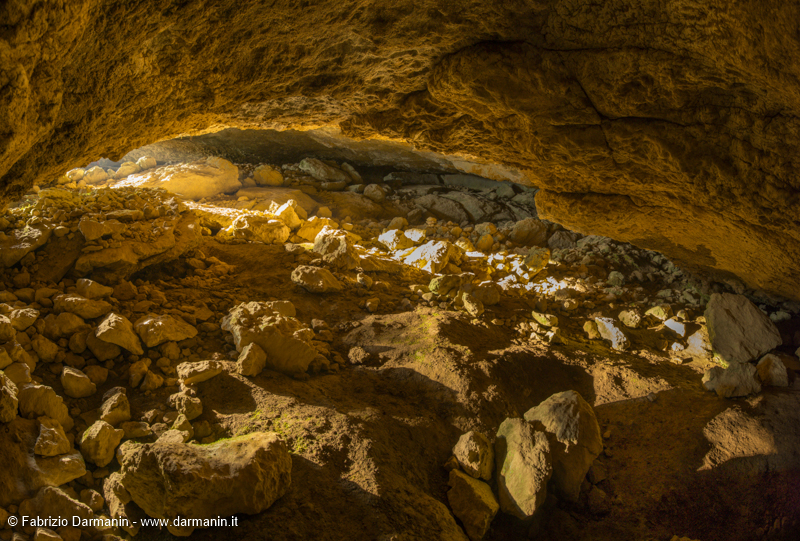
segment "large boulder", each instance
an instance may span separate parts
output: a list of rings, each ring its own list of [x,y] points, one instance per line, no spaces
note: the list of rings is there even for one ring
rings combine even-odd
[[[155,347],[165,342],[173,341],[176,342],[195,337],[198,333],[196,328],[183,320],[169,315],[154,316],[148,315],[137,320],[133,326],[146,347],[150,348]]]
[[[520,418],[507,418],[499,427],[495,444],[495,452],[497,483],[500,507],[503,512],[525,520],[530,517],[544,504],[547,494],[547,485],[553,472],[550,447],[547,435],[542,431],[536,429],[534,425]]]
[[[283,221],[266,216],[242,214],[233,220],[229,226],[221,230],[218,234],[219,240],[235,240],[258,241],[267,244],[281,244],[287,241],[291,233],[290,229]]]
[[[301,265],[294,269],[291,275],[292,282],[312,293],[324,293],[341,291],[344,287],[338,279],[329,271],[323,268],[305,265]]]
[[[707,305],[705,313],[710,340],[714,350],[730,363],[745,363],[756,359],[782,344],[780,334],[772,320],[743,295],[725,293],[712,295]]]
[[[557,495],[572,501],[577,501],[581,485],[592,463],[603,450],[601,431],[592,407],[574,389],[553,395],[537,406],[527,411],[524,416],[526,422],[541,423],[550,439],[550,445],[553,467],[553,488]]]
[[[121,315],[114,313],[109,313],[100,323],[95,331],[95,336],[102,341],[119,346],[136,355],[143,355],[143,350],[139,338],[135,332],[133,325],[128,319]]]
[[[449,476],[449,484],[451,488],[447,491],[448,502],[455,516],[461,521],[468,536],[473,541],[480,541],[488,530],[494,517],[499,509],[499,505],[489,485],[482,481],[473,478],[457,470],[451,470]]]
[[[703,386],[710,391],[714,391],[721,397],[738,397],[761,392],[761,385],[756,376],[757,372],[756,367],[748,363],[732,363],[728,368],[714,367],[706,371],[702,379]]]
[[[54,389],[48,386],[29,383],[19,386],[17,397],[18,397],[20,415],[24,417],[36,416],[34,417],[45,416],[55,419],[63,426],[65,430],[69,430],[75,425],[62,398],[56,393]]]
[[[209,445],[197,445],[161,441],[150,444],[125,443],[118,449],[117,458],[121,466],[121,482],[133,502],[152,517],[173,519],[179,517],[198,519],[207,519],[243,513],[252,514],[263,512],[288,491],[291,482],[291,458],[285,444],[273,433],[256,432],[251,434],[217,442]],[[172,533],[187,535],[191,532],[191,527],[179,530],[171,529]]]
[[[234,193],[242,187],[238,177],[238,168],[230,162],[222,158],[216,157],[210,157],[189,163],[181,163],[173,165],[169,165],[149,170],[140,174],[134,174],[115,184],[116,187],[128,186],[152,188],[161,188],[189,199],[196,200],[224,193]]]
[[[108,465],[113,460],[115,451],[124,435],[124,431],[120,429],[116,429],[108,423],[102,420],[98,420],[93,423],[83,434],[80,441],[80,448],[82,453],[85,458],[99,467],[103,467]]]
[[[437,241],[433,240],[416,248],[415,250],[406,256],[403,262],[408,265],[433,273],[440,273],[449,263],[458,264],[461,259],[461,252],[459,248],[448,241]]]

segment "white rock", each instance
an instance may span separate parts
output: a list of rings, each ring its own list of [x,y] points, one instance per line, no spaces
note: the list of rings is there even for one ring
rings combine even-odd
[[[737,397],[757,393],[761,391],[761,386],[756,376],[757,372],[756,367],[748,363],[738,363],[734,362],[726,369],[719,367],[714,367],[706,371],[703,377],[702,382],[705,388],[710,391],[714,391],[721,397]]]
[[[598,331],[602,338],[610,342],[613,349],[620,351],[622,351],[628,348],[630,344],[628,339],[625,335],[615,324],[614,320],[610,318],[597,317],[595,321]]]
[[[759,362],[756,367],[759,379],[766,386],[785,387],[789,386],[788,372],[785,366],[779,357],[773,354],[766,354]]]
[[[744,296],[727,293],[723,294],[713,294],[706,307],[705,315],[710,339],[714,350],[730,363],[746,363],[761,356],[782,344],[780,334],[772,321],[757,307]]]
[[[138,174],[133,174],[123,181],[115,183],[115,187],[129,186],[147,188],[161,188],[189,199],[197,200],[223,193],[233,193],[243,187],[238,179],[238,168],[230,162],[222,158],[216,157],[210,157],[193,162],[164,166]]]

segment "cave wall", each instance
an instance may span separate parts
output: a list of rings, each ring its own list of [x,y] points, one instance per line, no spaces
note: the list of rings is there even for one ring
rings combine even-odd
[[[542,216],[582,232],[602,234],[661,251],[685,263],[735,275],[753,287],[800,299],[796,262],[800,253],[798,206],[800,121],[800,2],[792,0],[574,0],[494,2],[476,1],[366,1],[319,2],[223,0],[217,2],[76,0],[35,2],[12,0],[0,5],[0,196],[7,201],[35,182],[47,182],[67,169],[107,156],[117,158],[140,146],[177,135],[206,132],[221,127],[296,129],[338,126],[347,137],[400,139],[430,151],[474,156],[521,169],[542,189],[537,197]]]

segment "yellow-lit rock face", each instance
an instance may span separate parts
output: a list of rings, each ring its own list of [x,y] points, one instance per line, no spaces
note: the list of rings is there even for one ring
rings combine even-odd
[[[521,2],[390,2],[358,0],[303,6],[296,3],[247,0],[189,4],[173,9],[152,0],[121,3],[98,0],[40,4],[13,0],[0,6],[5,31],[0,52],[0,199],[10,200],[32,184],[54,181],[68,170],[104,156],[118,157],[143,144],[185,133],[198,133],[222,126],[296,128],[340,125],[345,136],[404,140],[426,150],[472,156],[522,169],[544,191],[539,195],[547,217],[582,232],[603,234],[653,248],[684,261],[732,273],[751,285],[797,298],[795,262],[800,254],[800,233],[796,224],[800,130],[800,46],[797,41],[800,7],[780,0],[731,4],[681,0],[671,3],[576,0]]]

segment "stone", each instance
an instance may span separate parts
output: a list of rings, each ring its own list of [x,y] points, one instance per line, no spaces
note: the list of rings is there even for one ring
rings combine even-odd
[[[439,219],[458,223],[462,223],[469,220],[469,216],[463,207],[459,202],[434,194],[429,194],[421,197],[417,197],[414,202],[417,206],[428,211]]]
[[[528,218],[515,223],[510,232],[509,237],[515,243],[525,246],[545,246],[548,239],[548,227],[540,220],[536,218]]]
[[[80,447],[82,456],[99,467],[107,466],[114,459],[115,451],[123,437],[124,431],[120,429],[116,429],[108,423],[102,420],[98,420],[93,423],[83,434],[80,440]]]
[[[176,409],[180,414],[185,416],[190,421],[200,416],[203,411],[202,401],[198,398],[183,392],[170,395],[169,402],[170,406]]]
[[[756,359],[782,344],[780,334],[772,321],[743,295],[736,295],[728,293],[720,294],[715,293],[711,297],[706,307],[705,315],[710,339],[714,350],[729,363],[745,363]]]
[[[209,157],[189,163],[181,163],[173,165],[167,165],[129,176],[123,181],[115,183],[115,187],[160,188],[182,196],[187,199],[197,200],[219,194],[235,192],[241,188],[241,183],[238,179],[238,168],[230,162],[222,158],[216,157]]]
[[[139,166],[134,162],[123,162],[119,167],[114,175],[113,175],[115,179],[119,179],[124,178],[132,174],[139,173],[141,170]]]
[[[96,337],[96,330],[92,330],[86,333],[86,346],[97,359],[102,362],[116,358],[120,356],[122,351],[120,347],[115,344],[108,343]],[[70,338],[70,345],[74,342]]]
[[[520,418],[506,418],[499,427],[495,443],[495,451],[497,486],[500,507],[503,512],[524,520],[532,516],[543,505],[547,495],[547,485],[553,473],[548,438],[544,432],[535,429],[533,425]]]
[[[537,406],[527,411],[524,416],[526,421],[541,423],[550,438],[550,446],[553,469],[552,482],[556,495],[571,501],[577,501],[581,485],[591,465],[603,449],[600,427],[592,408],[574,389],[553,395]]]
[[[237,239],[251,241],[258,241],[267,244],[283,244],[289,239],[291,232],[290,228],[282,221],[268,217],[244,214],[235,218],[229,226],[221,230],[216,237],[222,240],[228,240]]]
[[[15,338],[16,334],[16,331],[13,326],[10,319],[4,315],[0,315],[0,342],[7,342]]]
[[[0,371],[0,423],[8,423],[14,420],[17,416],[18,410],[17,386],[4,372]]]
[[[148,370],[145,374],[141,385],[139,388],[142,392],[153,391],[161,387],[164,383],[164,377],[152,371]]]
[[[90,279],[82,278],[77,281],[76,285],[78,294],[88,299],[100,299],[108,297],[114,293],[114,289],[103,285]]]
[[[403,262],[408,265],[433,273],[439,273],[450,263],[457,264],[460,260],[461,256],[458,248],[454,245],[447,241],[437,241],[433,240],[418,247],[406,257]]]
[[[469,475],[475,478],[479,478],[487,481],[491,480],[494,467],[494,449],[491,443],[486,436],[481,433],[474,431],[469,431],[461,436],[453,449],[453,453],[462,469]]]
[[[145,316],[137,320],[134,324],[135,329],[144,344],[148,348],[152,348],[157,346],[166,342],[177,342],[197,336],[198,331],[195,327],[178,318],[168,315],[160,316]]]
[[[88,520],[94,517],[93,511],[86,505],[74,499],[64,491],[59,488],[47,486],[39,489],[34,498],[23,501],[19,507],[19,514],[22,516],[37,517],[62,517],[66,519],[71,523],[77,518],[79,520]]]
[[[393,229],[385,232],[380,235],[377,240],[390,251],[397,250],[404,250],[415,246],[414,242],[404,234],[404,232],[397,229]]]
[[[466,475],[458,470],[451,470],[449,476],[449,484],[451,488],[447,492],[448,502],[454,514],[461,522],[468,537],[473,541],[479,541],[484,537],[489,528],[494,517],[499,509],[499,505],[489,485]]]
[[[206,361],[190,362],[186,362],[182,363],[177,366],[177,372],[178,376],[184,385],[194,385],[208,380],[220,374],[223,370],[223,366],[219,361],[207,360]]]
[[[72,429],[74,423],[62,398],[49,386],[34,384],[27,384],[19,386],[17,395],[20,415],[24,417],[37,417],[44,416],[56,419],[67,431]]]
[[[472,317],[477,317],[484,313],[484,309],[483,303],[472,295],[468,293],[464,293],[462,297],[464,308]]]
[[[114,427],[131,419],[130,404],[125,391],[124,387],[115,387],[105,392],[103,396],[103,402],[100,408],[99,413],[99,418]]]
[[[31,346],[36,353],[40,361],[45,362],[52,362],[55,360],[59,350],[57,345],[42,335],[37,335],[31,342]]]
[[[299,206],[294,200],[290,200],[278,208],[274,213],[275,216],[287,226],[291,230],[296,230],[302,226],[303,222],[296,210]]]
[[[61,373],[60,382],[66,395],[75,398],[84,398],[90,396],[96,392],[96,385],[81,371],[75,368],[68,366],[64,366]]]
[[[756,377],[757,371],[756,367],[747,363],[737,363],[735,362],[730,364],[728,368],[714,367],[706,371],[702,379],[703,386],[706,390],[714,391],[721,397],[728,398],[744,396],[760,392],[761,390],[761,385]]]
[[[141,169],[139,170],[144,170],[153,168],[157,166],[157,161],[154,157],[150,156],[143,156],[136,160],[136,165]]]
[[[429,290],[432,292],[442,296],[447,296],[452,291],[458,291],[461,287],[464,281],[463,276],[452,274],[446,274],[448,275],[437,276],[431,280],[428,286]]]
[[[257,186],[284,186],[284,179],[282,173],[274,169],[268,165],[259,165],[253,172],[253,178]]]
[[[52,228],[41,226],[27,226],[21,229],[15,229],[0,236],[0,267],[11,267],[18,263],[21,259],[40,247],[46,244],[50,238],[52,233]]]
[[[15,362],[5,368],[4,372],[6,376],[12,383],[18,387],[25,383],[30,383],[31,381],[30,367],[25,362]]]
[[[242,349],[237,361],[237,372],[242,375],[247,376],[256,376],[266,367],[266,354],[258,344],[254,343],[250,343]]]
[[[607,284],[611,286],[622,287],[625,283],[625,278],[623,274],[617,271],[613,271],[609,273],[607,280]]]
[[[72,446],[67,438],[63,428],[57,420],[45,417],[38,417],[39,433],[34,448],[34,453],[37,455],[47,457],[62,455],[71,451]]]
[[[758,377],[764,386],[783,387],[789,387],[789,382],[787,369],[779,357],[773,354],[768,354],[761,358],[756,367]]]
[[[112,306],[108,302],[101,300],[94,300],[88,299],[76,294],[66,294],[53,297],[55,312],[68,312],[76,315],[84,319],[92,319],[101,317],[107,314],[112,310]]]
[[[652,307],[646,311],[645,316],[651,316],[661,321],[666,321],[672,314],[672,310],[670,305],[666,304],[660,304]]]
[[[96,338],[105,342],[119,346],[136,355],[142,355],[144,350],[131,322],[123,316],[112,312],[107,315],[99,324],[95,332]]]
[[[97,184],[105,181],[108,179],[108,175],[102,167],[98,166],[94,166],[86,171],[84,175],[83,180],[88,184]]]
[[[575,233],[563,230],[554,232],[547,241],[548,247],[552,250],[566,250],[576,248],[577,244],[576,241],[579,236]]]
[[[319,233],[327,226],[335,229],[338,225],[336,222],[328,218],[324,218],[313,216],[302,224],[296,234],[305,240],[310,242],[314,242]]]
[[[386,197],[386,193],[383,187],[379,185],[375,184],[370,184],[365,187],[364,192],[364,196],[373,201],[377,203],[384,201]]]
[[[539,248],[535,247],[530,249],[528,255],[525,257],[524,262],[525,267],[528,268],[531,274],[536,274],[545,268],[549,264],[551,253],[549,248]]]
[[[306,372],[310,364],[319,354],[307,341],[313,337],[313,332],[295,318],[295,310],[293,304],[286,302],[252,302],[238,304],[222,320],[222,329],[231,332],[237,351],[241,352],[249,343],[257,343],[267,355],[267,367],[288,374],[296,374]]]
[[[326,227],[321,230],[314,241],[313,251],[322,256],[324,262],[334,269],[339,269],[352,270],[359,266],[361,259],[354,246],[354,242],[355,238],[349,233],[331,229]]]
[[[34,536],[34,541],[63,541],[63,538],[54,531],[48,528],[38,527]]]
[[[23,308],[19,309],[16,309],[10,312],[7,317],[10,321],[13,328],[18,331],[24,331],[30,327],[39,317],[39,311],[32,308]]]
[[[306,172],[318,181],[342,181],[349,182],[351,179],[349,175],[337,167],[330,166],[318,159],[312,158],[304,158],[298,165],[301,171]]]
[[[201,446],[175,442],[158,441],[151,444],[124,443],[116,453],[120,466],[120,482],[132,501],[149,516],[173,519],[180,516],[201,519],[238,514],[255,514],[264,511],[287,492],[290,486],[292,461],[286,446],[274,433],[258,432]]]
[[[480,236],[478,240],[475,244],[476,249],[483,252],[489,252],[494,244],[495,240],[493,236],[489,234],[485,234]]]
[[[618,314],[618,319],[626,326],[630,328],[638,328],[641,322],[641,317],[636,310],[624,310]]]
[[[344,286],[339,281],[331,272],[323,268],[305,265],[303,265],[294,269],[291,275],[292,282],[312,293],[322,293],[337,292],[343,290]]]
[[[594,319],[597,326],[597,330],[602,338],[610,342],[613,349],[620,351],[624,351],[629,347],[630,343],[627,337],[616,325],[612,318],[598,317]]]
[[[546,327],[558,327],[559,323],[558,317],[552,314],[541,313],[534,311],[531,313],[532,317],[537,323]]]

